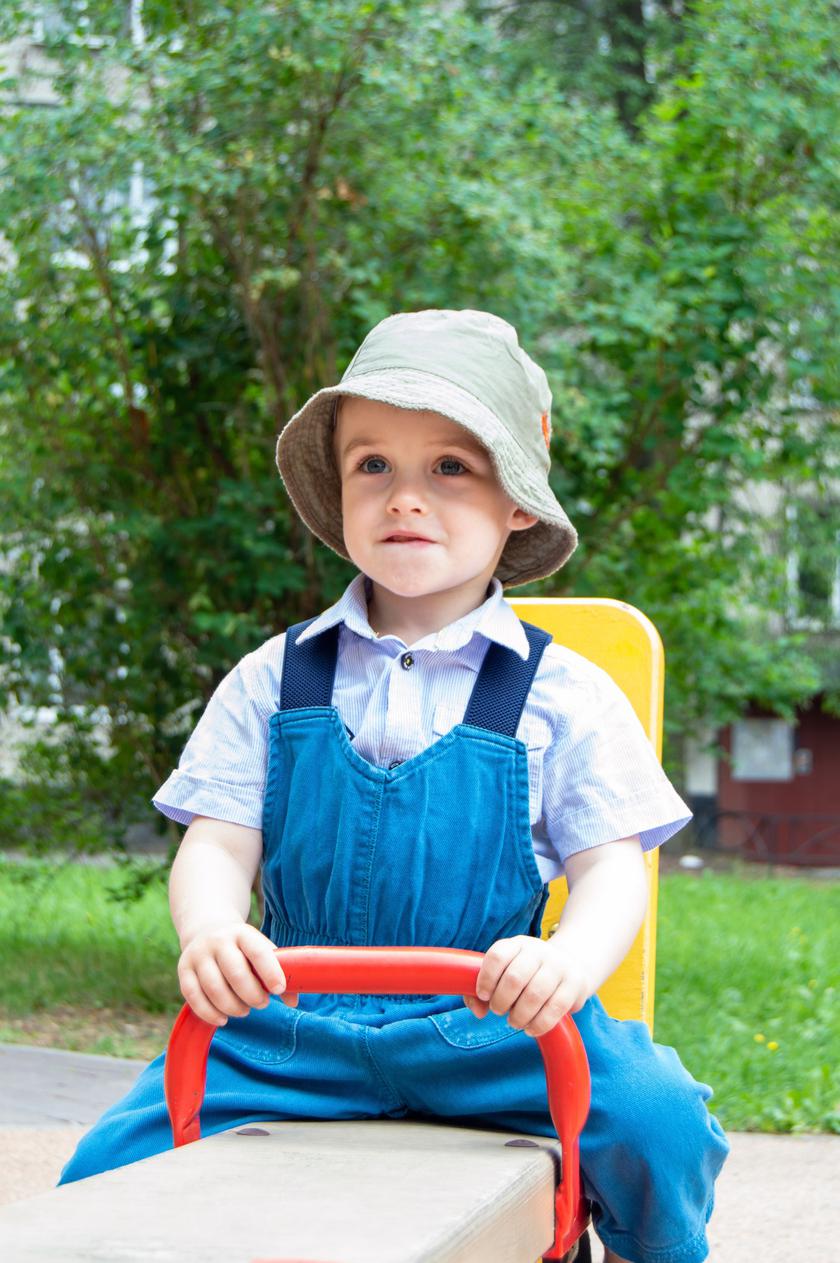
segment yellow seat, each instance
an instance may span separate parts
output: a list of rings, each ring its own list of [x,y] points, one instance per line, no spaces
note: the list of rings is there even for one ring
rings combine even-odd
[[[658,632],[649,619],[636,608],[616,600],[600,598],[519,598],[510,601],[518,616],[548,631],[556,642],[570,648],[604,669],[628,697],[652,745],[661,759],[664,670],[664,652]],[[649,900],[645,921],[624,962],[598,992],[609,1013],[615,1018],[644,1020],[652,1031],[654,1000],[658,851],[646,852]],[[547,937],[557,925],[567,894],[565,878],[553,880],[543,922],[543,937]]]

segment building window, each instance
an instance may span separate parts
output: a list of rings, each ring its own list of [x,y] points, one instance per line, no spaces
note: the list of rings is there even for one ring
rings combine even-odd
[[[840,508],[835,505],[803,501],[787,506],[788,538],[787,565],[787,622],[792,629],[822,630],[840,625]]]
[[[732,779],[738,781],[791,781],[794,775],[794,725],[780,719],[757,718],[738,721],[732,725],[732,760],[731,771]]]

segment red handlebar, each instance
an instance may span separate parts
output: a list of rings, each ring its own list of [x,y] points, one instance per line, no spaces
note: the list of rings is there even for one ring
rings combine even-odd
[[[481,953],[450,948],[302,947],[281,949],[276,953],[291,992],[355,994],[406,994],[475,995],[475,984],[483,957]],[[567,1014],[551,1031],[537,1039],[545,1066],[549,1109],[562,1149],[562,1177],[556,1192],[556,1235],[553,1247],[542,1256],[545,1260],[561,1258],[582,1233],[588,1217],[580,1186],[579,1163],[579,1137],[589,1109],[589,1075],[587,1058],[577,1029]],[[177,1018],[169,1039],[164,1074],[165,1094],[176,1148],[200,1138],[199,1114],[204,1095],[207,1057],[216,1027],[199,1019],[186,1004]]]

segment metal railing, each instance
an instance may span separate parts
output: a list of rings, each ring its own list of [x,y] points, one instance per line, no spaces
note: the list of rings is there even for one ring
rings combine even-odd
[[[732,854],[744,859],[771,865],[780,864],[807,867],[840,867],[840,814],[798,813],[778,813],[743,810],[737,811],[722,810],[697,814],[694,826],[694,845],[699,849],[711,850],[723,854]]]

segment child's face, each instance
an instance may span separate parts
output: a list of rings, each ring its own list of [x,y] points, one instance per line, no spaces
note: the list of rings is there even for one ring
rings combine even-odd
[[[537,519],[518,508],[501,488],[487,450],[463,428],[435,412],[416,412],[381,403],[346,396],[342,399],[335,437],[335,454],[341,479],[344,538],[348,553],[358,569],[396,596],[415,598],[459,590],[476,604],[482,601],[510,531],[529,528]]]

